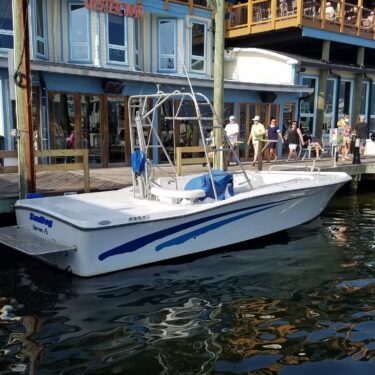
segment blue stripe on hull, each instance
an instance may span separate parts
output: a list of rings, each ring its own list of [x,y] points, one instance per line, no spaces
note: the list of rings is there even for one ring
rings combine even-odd
[[[231,217],[217,223],[213,223],[204,227],[178,237],[175,239],[166,242],[157,246],[156,248],[157,252],[166,247],[185,242],[191,238],[210,231],[226,224],[232,221],[241,219],[243,217],[248,216],[267,209],[272,208],[287,201],[295,199],[293,198],[277,202],[273,202],[252,207],[243,208],[236,210],[217,214],[191,221],[159,231],[155,232],[134,240],[130,241],[119,246],[101,253],[97,258],[101,261],[113,256],[133,252],[153,242],[161,239],[170,235],[218,218],[231,215],[245,211],[251,210],[253,211],[242,214],[236,217]]]
[[[218,228],[231,222],[239,220],[243,218],[259,212],[263,211],[281,204],[281,203],[268,207],[262,208],[257,210],[239,215],[235,217],[231,217],[226,219],[195,230],[173,239],[156,246],[156,251],[159,251],[165,248],[170,246],[179,245],[195,237],[197,237],[210,231]]]

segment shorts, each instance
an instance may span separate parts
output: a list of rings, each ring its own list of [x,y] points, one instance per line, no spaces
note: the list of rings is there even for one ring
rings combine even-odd
[[[254,155],[257,155],[258,153],[259,145],[259,141],[255,140],[252,142],[254,150]]]
[[[351,141],[351,140],[350,136],[344,136],[343,139],[343,143],[344,147],[346,145],[350,145]]]
[[[296,150],[297,148],[297,144],[289,144],[289,150]]]
[[[360,145],[363,147],[367,146],[366,145],[366,139],[360,139]]]

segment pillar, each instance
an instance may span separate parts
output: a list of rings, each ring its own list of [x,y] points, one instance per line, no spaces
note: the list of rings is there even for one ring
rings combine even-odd
[[[352,127],[353,127],[357,124],[360,113],[361,97],[363,78],[363,73],[357,73],[355,77],[354,98],[353,114],[352,121]],[[356,65],[360,67],[364,66],[364,60],[365,48],[363,47],[358,47],[357,52],[357,56]]]
[[[319,87],[317,119],[316,136],[321,138],[322,133],[322,129],[324,117],[325,100],[328,74],[328,69],[321,69],[319,77]],[[330,41],[324,40],[322,48],[322,61],[327,62],[329,61],[330,47]]]

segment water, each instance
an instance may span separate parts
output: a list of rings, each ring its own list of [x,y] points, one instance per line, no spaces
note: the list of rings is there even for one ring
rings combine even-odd
[[[81,279],[64,274],[23,255],[16,255],[1,247],[0,282],[0,374],[230,374],[361,374],[375,374],[375,193],[349,195],[345,193],[335,197],[322,216],[310,223],[277,235],[236,247],[237,251],[226,251],[195,259],[122,272],[91,279]]]

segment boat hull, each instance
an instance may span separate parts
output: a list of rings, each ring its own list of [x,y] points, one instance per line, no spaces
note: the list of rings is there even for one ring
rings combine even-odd
[[[118,226],[90,229],[77,227],[44,213],[23,207],[16,208],[17,222],[20,228],[32,232],[36,236],[69,246],[76,250],[40,255],[35,255],[38,259],[61,269],[83,277],[87,277],[135,267],[174,258],[198,253],[249,240],[290,228],[313,219],[322,212],[333,195],[343,183],[289,191],[282,191],[271,194],[245,198],[229,204],[213,204],[209,209],[176,217],[157,220],[136,222]]]

